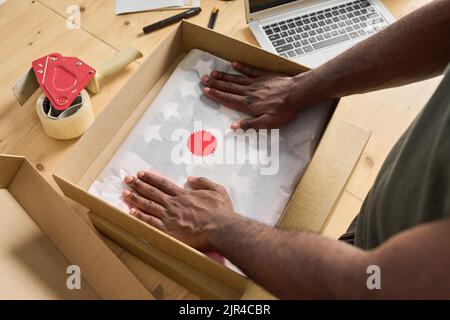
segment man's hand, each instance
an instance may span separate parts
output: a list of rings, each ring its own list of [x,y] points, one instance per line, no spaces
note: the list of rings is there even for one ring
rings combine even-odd
[[[217,71],[213,71],[210,76],[204,76],[201,82],[205,85],[204,94],[219,103],[225,106],[246,113],[253,118],[244,119],[232,124],[232,129],[267,129],[278,128],[294,119],[298,111],[302,108],[308,106],[310,102],[309,98],[311,90],[307,87],[309,81],[303,81],[303,78],[307,73],[292,77],[288,76],[255,69],[249,66],[234,62],[232,65],[234,69],[242,73],[244,75],[235,75]]]
[[[231,201],[224,187],[214,183],[205,178],[199,178],[189,177],[188,182],[192,190],[186,190],[167,180],[154,174],[142,171],[138,173],[137,177],[127,176],[124,181],[134,192],[127,190],[123,192],[124,201],[130,206],[130,214],[147,223],[200,250],[215,250],[211,243],[211,233],[218,229],[226,222],[237,216],[234,212]]]

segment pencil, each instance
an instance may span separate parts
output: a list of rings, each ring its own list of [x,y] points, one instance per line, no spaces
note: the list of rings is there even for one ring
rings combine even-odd
[[[211,16],[208,24],[208,28],[210,29],[214,29],[216,22],[219,11],[219,9],[215,7],[214,7],[211,13]]]

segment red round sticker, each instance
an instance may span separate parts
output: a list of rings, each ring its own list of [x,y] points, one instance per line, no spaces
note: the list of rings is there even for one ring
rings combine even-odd
[[[208,131],[203,130],[197,131],[192,133],[189,138],[187,143],[189,151],[194,155],[204,157],[213,154],[216,149],[217,145],[216,137]]]

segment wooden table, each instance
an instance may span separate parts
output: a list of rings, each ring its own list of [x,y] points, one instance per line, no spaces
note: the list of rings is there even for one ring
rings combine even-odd
[[[33,107],[34,102],[30,101],[21,108],[13,96],[11,88],[20,75],[24,73],[34,59],[51,52],[59,52],[64,55],[78,57],[94,66],[128,44],[134,45],[144,53],[144,57],[156,49],[158,44],[174,27],[170,27],[146,36],[139,35],[143,26],[174,14],[174,11],[161,11],[115,16],[114,11],[114,0],[7,0],[0,8],[0,37],[2,41],[0,49],[0,153],[23,155],[28,158],[52,185],[57,187],[50,175],[77,141],[58,141],[45,136]],[[369,142],[346,187],[344,192],[324,230],[324,235],[336,238],[344,231],[357,213],[381,166],[391,147],[420,111],[435,89],[439,80],[437,78],[403,87],[343,98],[337,114],[351,122],[372,132]],[[213,6],[218,7],[220,11],[215,30],[250,43],[257,44],[246,25],[243,0],[228,1],[212,0],[202,0],[202,13],[190,21],[206,26]],[[196,298],[186,290],[106,239],[116,253],[145,284],[158,299]],[[107,81],[99,94],[92,97],[92,103],[97,114],[104,108],[116,92],[143,61],[137,61],[130,66],[127,71]],[[397,19],[431,0],[383,0],[386,5]],[[81,7],[81,30],[70,30],[66,28],[67,8],[75,4]],[[72,204],[80,213],[80,206]]]

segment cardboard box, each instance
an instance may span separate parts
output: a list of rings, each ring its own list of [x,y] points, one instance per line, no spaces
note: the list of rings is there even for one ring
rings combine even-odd
[[[152,299],[153,297],[108,248],[98,236],[65,202],[39,174],[28,161],[21,157],[0,155],[0,215],[1,219],[0,230],[0,299]],[[69,265],[75,265],[80,268],[82,279],[80,290],[68,290],[67,280],[70,275],[66,272]]]
[[[241,298],[249,284],[248,279],[213,261],[200,252],[106,203],[90,194],[87,190],[158,93],[181,59],[193,48],[203,50],[229,61],[241,61],[260,68],[293,75],[306,71],[306,68],[253,46],[187,22],[183,21],[178,28],[165,39],[154,53],[150,55],[139,69],[116,95],[75,147],[55,173],[54,178],[65,194],[70,198],[92,210],[90,216],[97,228],[164,274],[172,278],[202,298]],[[316,232],[320,231],[340,194],[368,139],[369,133],[333,116],[314,157],[284,213],[279,226],[285,228],[304,229]],[[245,297],[252,297],[252,285]]]

